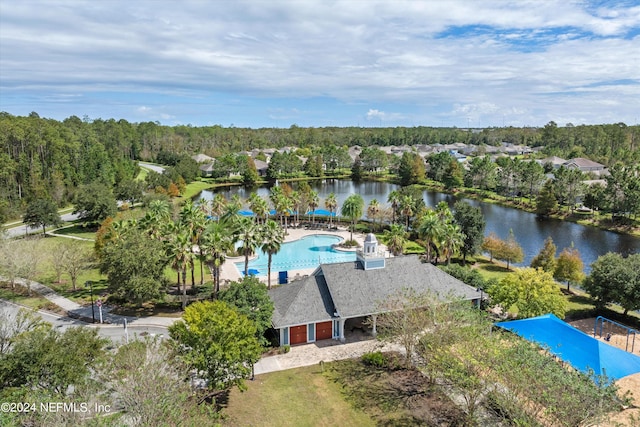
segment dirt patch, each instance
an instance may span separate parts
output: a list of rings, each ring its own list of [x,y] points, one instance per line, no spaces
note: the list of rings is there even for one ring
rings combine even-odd
[[[598,326],[595,338],[605,341],[605,339],[609,333],[610,337],[608,344],[612,345],[621,349],[640,356],[640,336],[636,337],[632,333],[628,338],[625,330],[612,324],[605,324],[602,330],[602,337],[600,337],[600,327]],[[591,336],[594,336],[594,330],[596,318],[589,318],[568,322],[574,327]]]
[[[611,418],[602,426],[633,426],[640,417],[640,384],[640,373],[619,379],[616,384],[619,388],[619,396],[626,396],[630,398],[632,407],[622,411]],[[595,338],[605,341],[609,333],[608,344],[629,352],[640,356],[640,337],[636,338],[633,334],[628,337],[623,329],[609,324],[602,328],[602,337],[600,337],[600,331],[599,326]],[[569,322],[574,327],[591,336],[594,336],[594,328],[596,324],[596,318],[588,318],[575,321]]]
[[[363,410],[375,420],[378,425],[431,426],[465,426],[465,415],[455,403],[439,388],[429,382],[419,371],[412,369],[396,369],[397,365],[393,364],[393,368],[369,366],[357,359],[334,362],[328,375],[335,381],[340,383],[344,389],[347,399]]]

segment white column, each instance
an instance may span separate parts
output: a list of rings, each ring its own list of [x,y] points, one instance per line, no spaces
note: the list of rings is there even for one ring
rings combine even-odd
[[[377,335],[377,315],[372,315],[372,321],[373,319],[372,328],[372,334],[375,338]]]
[[[345,319],[340,319],[339,322],[339,340],[344,343],[345,342],[344,329],[345,323]]]

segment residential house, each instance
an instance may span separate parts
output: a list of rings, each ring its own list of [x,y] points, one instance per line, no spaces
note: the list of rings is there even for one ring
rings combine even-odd
[[[200,164],[203,163],[208,163],[213,162],[214,158],[211,157],[207,155],[200,153],[201,154],[193,155],[191,158],[195,161]]]
[[[605,165],[596,162],[589,159],[583,158],[572,158],[574,159],[567,160],[564,164],[565,167],[572,169],[578,169],[583,172],[591,172],[597,175],[600,175],[604,173],[606,169]]]
[[[384,251],[379,250],[377,240],[373,234],[368,234],[365,240],[363,249],[357,252],[357,260],[353,262],[320,265],[310,276],[270,289],[269,294],[274,303],[273,326],[279,333],[280,345],[292,345],[330,339],[344,341],[346,332],[356,327],[361,329],[364,319],[371,318],[372,332],[375,336],[377,315],[381,313],[381,303],[404,289],[410,289],[419,294],[430,293],[445,301],[455,297],[478,304],[481,294],[474,288],[463,283],[429,263],[422,263],[416,255],[387,258]]]
[[[267,175],[268,163],[264,161],[260,160],[254,159],[254,164],[258,173],[259,177],[264,177]]]
[[[554,168],[552,169],[557,169],[566,164],[566,160],[558,157],[556,156],[551,156],[537,161],[543,166],[547,164],[549,164]]]
[[[203,164],[199,166],[199,168],[200,172],[203,177],[211,177],[213,174],[214,166],[214,162],[212,161],[211,163]]]

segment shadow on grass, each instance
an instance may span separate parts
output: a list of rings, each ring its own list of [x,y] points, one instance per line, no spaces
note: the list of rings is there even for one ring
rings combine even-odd
[[[478,267],[478,269],[483,270],[489,272],[497,272],[501,273],[512,272],[512,270],[502,266],[490,263],[488,263]]]

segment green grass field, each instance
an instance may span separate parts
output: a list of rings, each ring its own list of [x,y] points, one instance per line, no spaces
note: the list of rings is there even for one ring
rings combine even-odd
[[[362,411],[354,408],[343,398],[341,386],[336,382],[331,381],[325,376],[318,365],[308,367],[259,375],[255,380],[246,382],[247,390],[242,392],[235,388],[230,393],[228,405],[223,412],[226,419],[223,426],[294,426],[300,427],[309,426],[344,426],[363,427],[376,425],[372,419]]]

